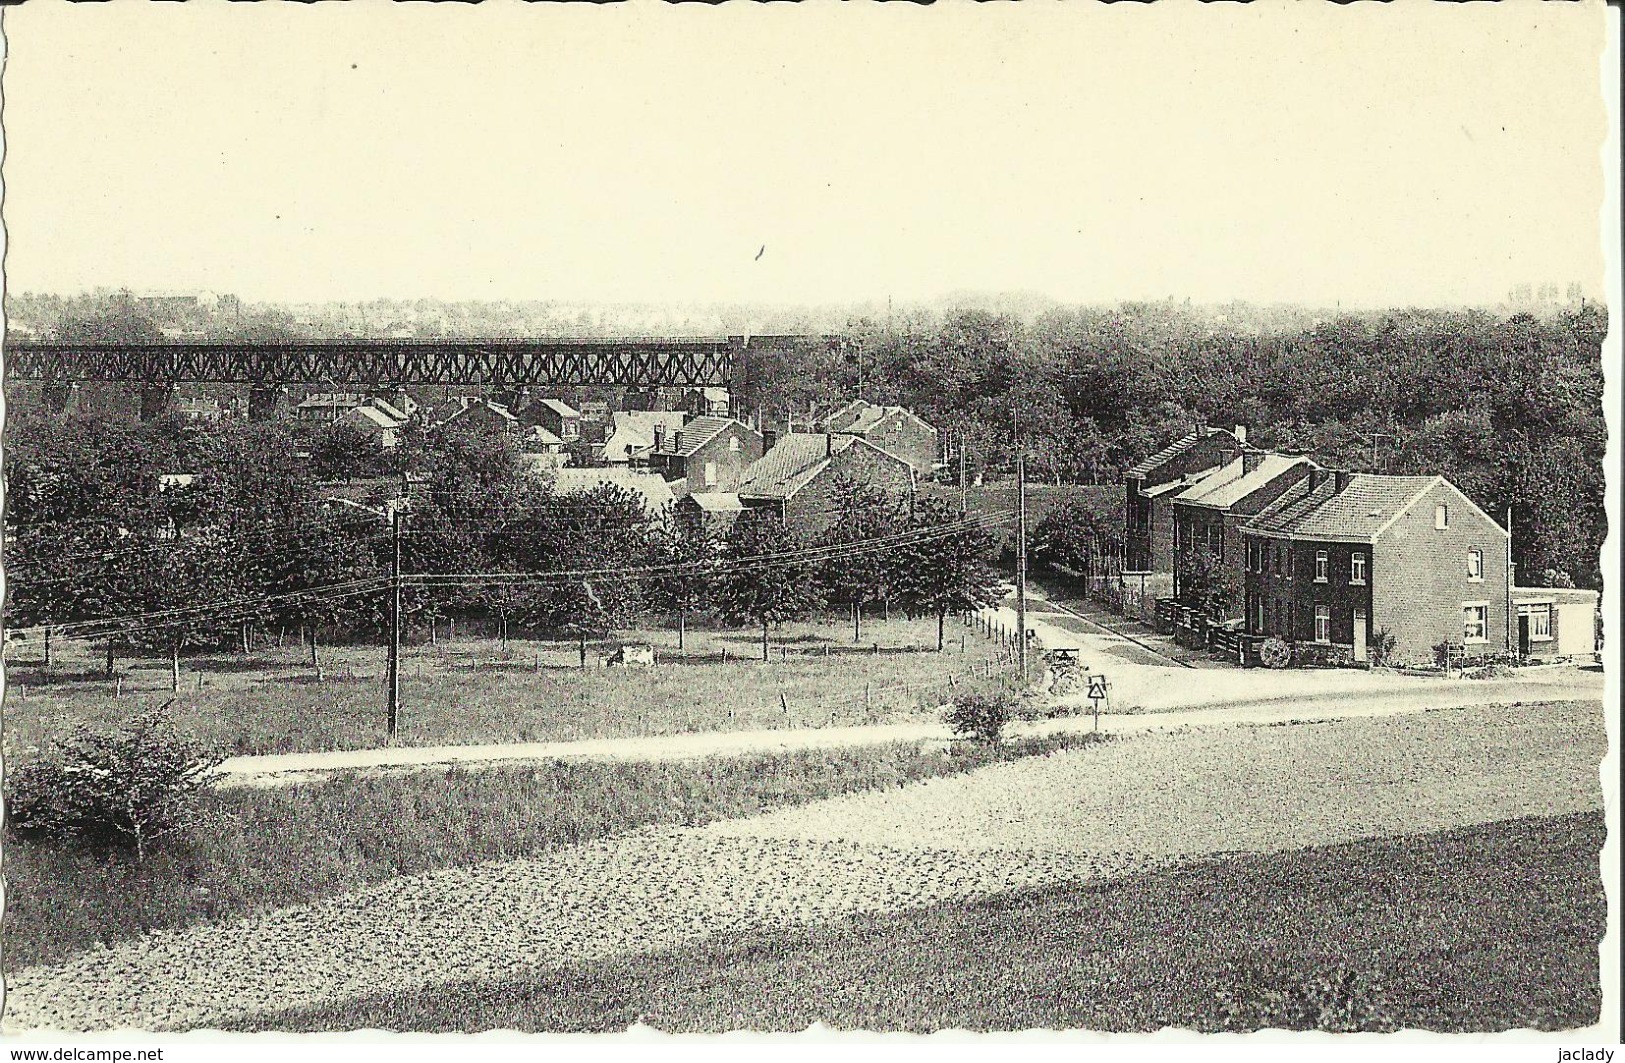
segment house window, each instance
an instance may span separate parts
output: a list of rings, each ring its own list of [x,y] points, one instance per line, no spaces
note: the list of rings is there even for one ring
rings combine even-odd
[[[1435,506],[1435,528],[1440,530],[1447,529],[1449,525],[1449,510],[1446,504],[1441,503]]]
[[[730,438],[729,443],[729,450],[734,453],[738,453],[741,448],[739,437],[735,436]]]
[[[1520,615],[1527,618],[1527,628],[1530,641],[1552,641],[1551,622],[1551,604],[1538,604],[1519,607]]]
[[[1463,639],[1465,643],[1487,643],[1487,613],[1488,607],[1487,603],[1467,603],[1463,605],[1464,623],[1464,632]]]
[[[1482,552],[1475,547],[1467,551],[1467,573],[1469,581],[1479,582],[1483,580],[1483,559]]]
[[[1350,584],[1355,585],[1364,585],[1366,581],[1366,555],[1362,552],[1354,552],[1351,557],[1351,567]]]
[[[712,487],[716,485],[717,481],[716,463],[708,460],[704,467],[704,479],[706,487]]]
[[[1315,642],[1324,644],[1331,642],[1331,614],[1329,605],[1316,605],[1314,619],[1314,630]]]
[[[1328,582],[1329,576],[1329,555],[1327,551],[1323,550],[1316,552],[1315,565],[1315,582],[1322,583]]]

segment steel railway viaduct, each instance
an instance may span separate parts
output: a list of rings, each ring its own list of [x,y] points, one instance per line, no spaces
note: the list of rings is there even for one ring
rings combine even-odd
[[[42,383],[50,406],[65,409],[77,381],[121,382],[141,386],[143,417],[165,408],[178,386],[187,383],[240,384],[250,388],[249,416],[264,418],[274,413],[284,389],[295,386],[359,390],[428,385],[510,388],[549,386],[726,387],[739,393],[753,387],[752,354],[802,345],[844,347],[844,337],[802,334],[716,337],[636,337],[573,339],[353,339],[250,341],[113,342],[19,341],[5,345],[6,378]]]

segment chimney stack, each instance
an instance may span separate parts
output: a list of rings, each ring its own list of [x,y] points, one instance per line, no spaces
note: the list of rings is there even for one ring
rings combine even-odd
[[[653,426],[654,444],[656,451],[665,451],[666,427],[663,423],[658,423]]]
[[[1264,451],[1254,448],[1250,448],[1243,451],[1242,457],[1243,463],[1243,475],[1251,474],[1259,468],[1265,455]]]
[[[1247,429],[1245,425],[1236,425],[1233,430],[1233,434],[1238,443],[1242,444],[1246,444],[1247,440]]]
[[[683,443],[684,433],[682,429],[675,430],[673,438],[672,451],[681,453],[683,447]]]
[[[1347,470],[1339,469],[1332,472],[1335,478],[1334,489],[1334,493],[1342,493],[1349,485],[1352,474]]]
[[[825,433],[826,445],[826,457],[832,456],[833,452],[833,435],[827,432]]]
[[[1321,468],[1317,466],[1310,469],[1308,477],[1308,488],[1312,492],[1325,483],[1328,475],[1328,470]]]

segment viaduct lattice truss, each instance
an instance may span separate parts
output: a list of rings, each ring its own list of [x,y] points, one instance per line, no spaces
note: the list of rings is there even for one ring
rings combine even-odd
[[[7,376],[50,382],[85,380],[120,381],[153,385],[204,382],[274,385],[452,385],[513,387],[542,385],[667,387],[736,386],[744,382],[747,351],[805,342],[839,342],[832,338],[792,336],[512,340],[337,340],[129,343],[47,342],[20,341],[6,345],[5,366]]]

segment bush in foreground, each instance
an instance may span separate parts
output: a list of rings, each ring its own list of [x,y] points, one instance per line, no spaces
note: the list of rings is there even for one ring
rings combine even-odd
[[[170,727],[159,713],[149,713],[114,731],[94,731],[80,726],[38,760],[25,764],[11,777],[6,800],[10,828],[20,836],[73,841],[93,847],[132,850],[138,863],[144,862],[155,843],[193,823],[210,772],[222,758]]]
[[[944,721],[956,737],[991,744],[999,743],[1005,727],[1015,713],[1015,700],[1010,694],[997,691],[989,693],[971,691],[961,693],[954,698],[944,713]]]

